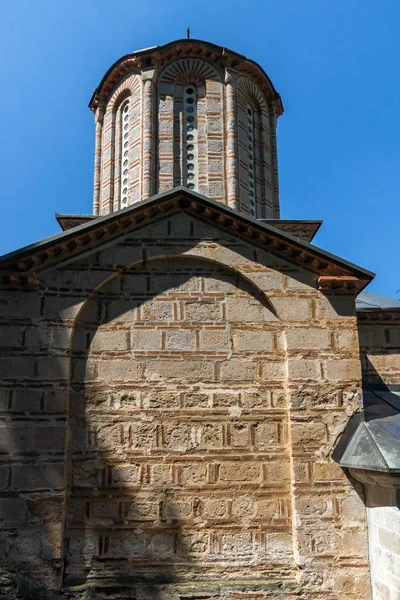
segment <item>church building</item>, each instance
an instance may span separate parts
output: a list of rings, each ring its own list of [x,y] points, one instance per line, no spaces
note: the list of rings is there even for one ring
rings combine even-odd
[[[280,97],[261,65],[235,52],[208,42],[185,39],[127,54],[110,67],[89,101],[96,123],[93,215],[56,215],[62,233],[0,257],[0,598],[7,600],[399,600],[400,582],[400,302],[364,291],[375,274],[311,244],[322,221],[280,219],[276,129],[284,108]]]

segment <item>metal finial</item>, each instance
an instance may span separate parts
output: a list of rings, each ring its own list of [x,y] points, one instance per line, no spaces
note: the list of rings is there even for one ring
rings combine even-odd
[[[188,27],[187,30],[187,38],[190,39],[190,27]]]

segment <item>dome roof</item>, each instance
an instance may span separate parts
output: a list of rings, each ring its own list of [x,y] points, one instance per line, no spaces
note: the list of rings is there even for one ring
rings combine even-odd
[[[122,76],[133,69],[145,70],[157,67],[162,68],[177,59],[189,56],[208,60],[217,66],[232,68],[249,77],[255,81],[269,98],[273,101],[277,115],[282,114],[283,110],[282,102],[269,77],[258,63],[230,49],[206,41],[191,39],[181,39],[173,41],[161,46],[155,46],[135,51],[118,59],[108,70],[93,93],[89,104],[90,110],[95,110],[98,104],[106,99]]]

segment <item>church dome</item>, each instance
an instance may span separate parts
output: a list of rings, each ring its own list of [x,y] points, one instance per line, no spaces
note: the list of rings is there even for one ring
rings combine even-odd
[[[259,218],[279,218],[279,196],[276,141],[276,122],[283,109],[280,97],[265,72],[258,64],[235,52],[204,41],[184,39],[164,45],[137,51],[122,57],[109,69],[94,92],[89,105],[95,114],[96,126],[95,176],[94,187],[94,215],[104,215],[178,186],[184,186],[251,216]]]

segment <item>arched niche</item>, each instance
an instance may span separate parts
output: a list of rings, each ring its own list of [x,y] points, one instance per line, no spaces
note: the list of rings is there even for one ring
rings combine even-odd
[[[273,190],[271,160],[271,132],[274,128],[274,124],[270,120],[270,108],[265,97],[259,88],[250,78],[242,76],[238,78],[237,89],[238,152],[239,166],[239,196],[240,210],[259,218],[266,218],[272,214],[273,204]]]
[[[218,67],[200,58],[182,58],[171,63],[162,70],[158,79],[158,185],[160,193],[178,185],[186,185],[216,200],[224,201],[224,184],[223,177],[225,160],[224,153],[224,116],[222,76]],[[193,89],[193,93],[188,96],[187,89]],[[192,174],[196,176],[188,180]],[[188,145],[194,147],[188,150]],[[187,159],[191,154],[193,159]],[[187,105],[188,101],[194,103]]]
[[[64,585],[68,586],[105,578],[110,583],[140,586],[144,580],[154,586],[151,598],[164,598],[157,584],[182,582],[201,567],[203,579],[218,582],[221,568],[233,578],[245,577],[249,567],[261,573],[278,569],[289,577],[293,569],[285,354],[280,341],[282,325],[266,295],[245,276],[216,262],[188,256],[170,256],[128,266],[110,278],[92,294],[77,317],[72,340],[66,476]]]
[[[101,207],[100,214],[107,214],[121,208],[121,193],[122,165],[124,157],[123,144],[123,116],[120,109],[129,101],[129,134],[127,140],[128,144],[127,149],[129,162],[128,185],[128,205],[140,200],[140,171],[141,149],[141,122],[142,112],[141,105],[142,99],[140,74],[134,73],[124,78],[114,90],[105,106],[104,121],[102,132],[101,157]]]

